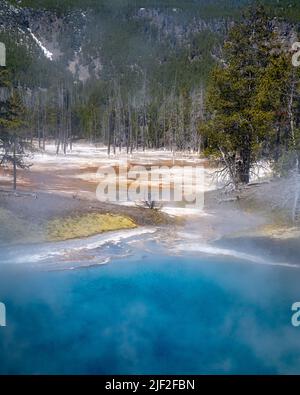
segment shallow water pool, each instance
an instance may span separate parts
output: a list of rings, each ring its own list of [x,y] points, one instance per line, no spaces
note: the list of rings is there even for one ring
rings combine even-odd
[[[205,255],[169,256],[150,247],[123,258],[117,257],[108,264],[79,270],[53,271],[43,271],[20,265],[0,265],[0,301],[6,303],[7,315],[7,327],[0,329],[0,373],[19,374],[201,374],[209,373],[236,374],[300,373],[300,329],[291,325],[291,304],[300,299],[300,270],[296,268],[262,265],[230,257]],[[119,246],[110,245],[112,251]]]

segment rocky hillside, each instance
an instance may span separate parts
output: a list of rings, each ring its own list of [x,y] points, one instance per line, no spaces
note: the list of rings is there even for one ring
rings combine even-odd
[[[73,79],[83,82],[95,79],[107,79],[118,75],[130,82],[137,79],[141,81],[146,73],[154,75],[157,80],[163,75],[164,80],[174,85],[174,71],[178,78],[183,78],[188,87],[205,79],[213,63],[218,56],[219,45],[234,18],[238,16],[242,7],[250,1],[246,0],[215,1],[193,0],[182,1],[176,0],[161,1],[155,0],[136,1],[76,0],[2,0],[0,4],[0,39],[8,46],[8,63],[16,69],[18,81],[23,79],[36,85],[37,80],[43,80],[45,85],[51,84],[51,79],[62,73]],[[295,1],[274,1],[266,0],[266,4],[273,4],[269,12],[276,10],[280,14],[296,15],[300,8]]]
[[[207,9],[204,2],[198,1],[197,13],[193,12],[194,1],[180,7],[153,6],[161,2],[152,2],[151,7],[127,6],[117,7],[117,2],[112,6],[104,6],[107,2],[103,2],[103,8],[87,2],[62,2],[66,8],[58,7],[56,1],[10,1],[2,0],[0,6],[0,39],[7,44],[9,63],[16,68],[18,78],[22,80],[26,71],[26,83],[31,79],[34,84],[37,79],[51,79],[51,76],[59,71],[78,81],[85,82],[92,79],[105,79],[117,74],[129,79],[140,78],[146,72],[165,72],[166,68],[177,69],[185,67],[185,63],[193,64],[191,72],[199,69],[204,79],[217,51],[219,38],[223,36],[231,20],[225,16],[219,16],[217,10]],[[28,69],[28,62],[33,64]],[[41,75],[38,69],[43,71]],[[32,70],[32,76],[28,75]]]

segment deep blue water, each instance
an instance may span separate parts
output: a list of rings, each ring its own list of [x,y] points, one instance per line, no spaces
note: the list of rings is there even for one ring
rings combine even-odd
[[[172,257],[148,254],[114,261],[107,265],[96,268],[59,272],[45,272],[15,268],[2,268],[0,280],[0,301],[5,302],[7,309],[7,328],[0,328],[0,373],[17,374],[176,374],[235,373],[239,374],[300,373],[300,329],[291,326],[291,304],[300,299],[300,269],[250,264],[228,258],[196,257]]]

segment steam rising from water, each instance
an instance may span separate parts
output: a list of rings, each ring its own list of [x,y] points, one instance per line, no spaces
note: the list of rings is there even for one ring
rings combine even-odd
[[[54,243],[46,243],[39,245],[13,247],[2,250],[1,263],[13,265],[22,265],[47,269],[58,270],[62,270],[93,266],[108,263],[111,259],[122,256],[126,256],[129,252],[128,248],[128,244],[132,239],[139,238],[152,234],[157,230],[154,228],[146,228],[142,229],[136,229],[112,232],[106,234],[102,234],[86,238]]]
[[[300,268],[299,265],[281,262],[272,262],[265,259],[259,256],[241,252],[235,250],[229,249],[219,248],[214,246],[201,244],[189,243],[183,243],[174,248],[179,252],[192,252],[196,253],[198,252],[210,255],[226,256],[249,262],[256,264],[268,265],[281,266],[293,268]]]
[[[169,235],[164,229],[150,228],[140,228],[138,229],[110,232],[106,234],[93,236],[88,238],[52,243],[46,243],[39,245],[13,247],[2,249],[1,264],[22,265],[29,267],[36,267],[48,270],[63,270],[96,266],[106,264],[115,259],[142,254],[148,252],[155,252],[160,251],[163,255],[170,256],[175,255],[180,256],[184,255],[185,258],[197,256],[201,260],[206,256],[226,257],[241,262],[261,265],[280,266],[290,268],[300,268],[296,263],[282,262],[265,258],[262,255],[254,254],[250,251],[241,251],[231,248],[225,248],[217,246],[214,242],[205,241],[202,236],[192,232],[173,232]]]

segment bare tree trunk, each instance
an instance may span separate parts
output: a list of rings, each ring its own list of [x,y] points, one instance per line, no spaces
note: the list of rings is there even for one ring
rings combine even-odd
[[[293,70],[290,95],[288,105],[288,112],[292,141],[292,143],[295,150],[296,159],[295,166],[295,189],[294,202],[292,210],[292,219],[295,223],[298,219],[300,209],[299,204],[300,187],[299,172],[300,165],[299,160],[299,154],[298,154],[296,138],[295,133],[295,124],[293,106],[294,106],[295,90],[295,71]]]
[[[110,123],[111,119],[110,109],[109,109],[107,125],[108,137],[108,145],[107,152],[108,156],[110,156],[111,148],[111,130],[110,126],[111,122]]]
[[[16,138],[14,135],[13,150],[13,190],[16,191],[17,187],[17,168],[16,147]]]
[[[129,102],[129,99],[128,101],[128,128],[127,145],[127,155],[129,154],[129,150],[131,145],[132,131],[132,123],[131,110]]]
[[[292,141],[293,146],[295,150],[296,158],[296,160],[295,169],[298,174],[299,172],[300,165],[299,160],[299,155],[297,151],[296,137],[295,134],[295,123],[293,105],[294,107],[295,91],[295,72],[293,69],[292,81],[291,88],[290,97],[288,105],[288,111],[290,126]]]
[[[293,222],[297,222],[299,218],[300,210],[300,203],[299,199],[300,195],[300,185],[299,174],[296,174],[295,185],[295,189],[294,202],[292,212],[292,218]]]

